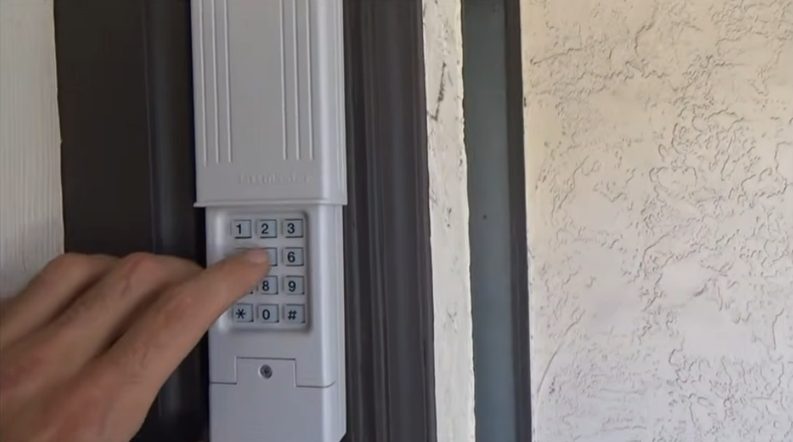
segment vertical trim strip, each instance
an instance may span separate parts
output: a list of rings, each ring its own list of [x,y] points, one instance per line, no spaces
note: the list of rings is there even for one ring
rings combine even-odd
[[[348,428],[347,442],[436,442],[435,394],[432,275],[430,246],[429,191],[422,6],[422,0],[344,0],[346,81],[347,149],[349,204],[345,211],[345,240],[346,280]]]
[[[290,0],[291,12],[291,22],[292,32],[291,37],[292,61],[292,71],[294,91],[293,90],[294,107],[293,111],[295,144],[294,148],[297,161],[301,159],[300,113],[300,83],[299,60],[300,56],[298,42],[297,13],[297,0]]]
[[[308,109],[304,111],[308,137],[307,143],[308,151],[308,160],[314,160],[314,145],[313,122],[313,81],[314,73],[312,69],[313,66],[312,61],[313,55],[312,46],[312,13],[311,2],[307,0],[303,0],[306,8],[305,20],[306,32],[305,40],[306,52],[305,56],[306,64],[307,105]]]
[[[211,14],[211,18],[212,28],[211,32],[212,38],[212,59],[213,79],[214,111],[215,111],[213,120],[214,126],[214,146],[215,162],[220,164],[220,136],[219,132],[220,126],[219,122],[220,118],[219,91],[218,83],[217,60],[217,20],[216,16],[217,0],[208,0],[212,3]]]
[[[205,39],[202,37],[205,35],[204,26],[204,0],[198,0],[195,2],[198,6],[198,18],[199,34],[198,43],[200,47],[199,66],[198,72],[201,91],[201,100],[200,107],[201,117],[200,119],[203,136],[197,141],[201,143],[203,155],[203,165],[207,166],[208,161],[207,128],[206,92],[205,65],[205,49],[204,45]]]
[[[224,28],[225,60],[224,64],[225,70],[225,108],[226,112],[227,152],[227,159],[228,163],[233,163],[232,124],[232,112],[230,104],[230,71],[229,36],[229,0],[223,0],[224,6]]]
[[[529,304],[527,216],[525,180],[525,159],[523,103],[522,56],[521,43],[520,0],[505,0],[506,37],[507,107],[509,174],[512,248],[511,253],[512,266],[511,271],[513,342],[513,356],[516,392],[516,418],[518,441],[529,442],[532,438],[532,420],[531,405]]]
[[[281,60],[280,59],[282,69],[281,71],[282,113],[284,116],[288,115],[286,96],[287,93],[286,86],[286,30],[285,26],[286,20],[286,12],[284,6],[284,0],[279,0],[279,9],[281,17],[280,24],[281,44],[280,46]],[[289,157],[288,153],[289,139],[288,126],[285,118],[282,118],[283,159],[288,161]]]

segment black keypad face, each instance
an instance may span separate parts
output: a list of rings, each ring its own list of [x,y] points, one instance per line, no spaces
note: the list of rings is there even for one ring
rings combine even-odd
[[[241,328],[257,328],[277,330],[301,329],[308,326],[310,289],[308,282],[309,252],[307,248],[308,224],[304,213],[285,213],[281,214],[265,213],[248,213],[229,216],[227,229],[229,246],[226,255],[237,253],[246,249],[255,248],[265,249],[268,253],[271,264],[270,274],[238,302],[229,311],[232,325]]]

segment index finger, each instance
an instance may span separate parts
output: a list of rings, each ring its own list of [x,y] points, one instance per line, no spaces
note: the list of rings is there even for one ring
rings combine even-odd
[[[100,360],[99,364],[108,364],[111,371],[116,371],[129,380],[141,381],[145,386],[152,386],[154,394],[171,373],[198,342],[209,327],[231,304],[245,294],[270,271],[267,251],[254,249],[221,261],[181,284],[168,290],[161,298],[154,302]]]

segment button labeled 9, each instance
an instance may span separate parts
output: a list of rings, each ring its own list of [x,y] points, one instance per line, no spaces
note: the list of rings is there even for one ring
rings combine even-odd
[[[305,293],[304,284],[304,278],[301,276],[285,276],[284,279],[284,289],[287,294],[294,295],[302,295]]]

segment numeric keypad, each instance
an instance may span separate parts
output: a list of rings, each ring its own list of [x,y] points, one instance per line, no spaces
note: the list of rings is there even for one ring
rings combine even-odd
[[[266,277],[248,294],[229,310],[233,325],[244,328],[259,327],[270,329],[291,329],[307,327],[308,317],[308,272],[307,235],[305,215],[292,213],[278,214],[254,214],[235,215],[229,220],[228,229],[230,243],[229,254],[252,248],[260,248],[267,251],[270,259],[271,267],[270,274]]]

